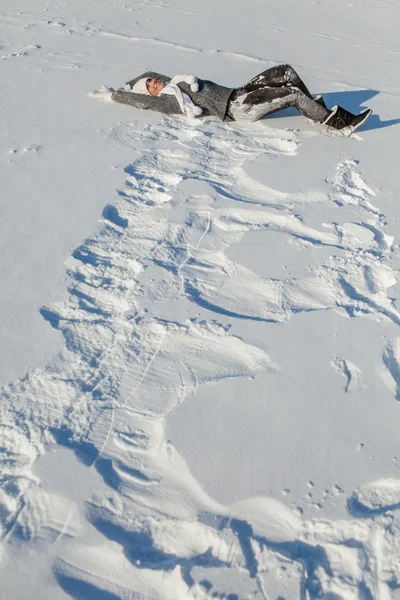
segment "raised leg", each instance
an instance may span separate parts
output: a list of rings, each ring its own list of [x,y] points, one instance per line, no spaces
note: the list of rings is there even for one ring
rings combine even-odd
[[[308,97],[312,98],[312,96],[308,89],[296,71],[289,64],[282,64],[271,68],[253,77],[249,82],[239,89],[251,92],[264,87],[270,87],[274,88],[279,87],[290,87],[294,86],[301,90]]]

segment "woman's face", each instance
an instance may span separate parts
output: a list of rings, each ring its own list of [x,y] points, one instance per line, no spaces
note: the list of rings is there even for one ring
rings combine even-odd
[[[150,79],[150,78],[146,80],[146,85],[149,92],[152,96],[157,96],[160,92],[165,86],[166,84],[163,82],[159,80],[155,79]]]

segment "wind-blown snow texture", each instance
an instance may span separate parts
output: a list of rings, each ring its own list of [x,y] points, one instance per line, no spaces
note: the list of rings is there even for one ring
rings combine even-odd
[[[14,170],[19,179],[36,172],[38,191],[47,194],[40,169],[15,162],[21,152],[41,154],[56,135],[60,161],[70,184],[59,195],[66,205],[71,190],[85,189],[81,205],[91,193],[102,217],[96,226],[88,208],[77,206],[61,242],[43,240],[43,249],[57,258],[75,238],[74,225],[83,210],[88,233],[65,260],[65,280],[52,287],[48,273],[49,298],[40,303],[44,326],[56,333],[61,349],[49,360],[54,342],[34,341],[25,361],[32,365],[37,343],[39,364],[3,387],[1,395],[0,562],[3,598],[156,599],[324,599],[362,600],[395,598],[400,584],[400,478],[397,464],[400,375],[399,313],[396,292],[399,253],[393,200],[394,168],[389,164],[397,133],[392,111],[400,86],[385,75],[398,58],[394,35],[386,27],[394,8],[389,4],[378,5],[386,20],[376,22],[376,6],[326,6],[305,2],[302,9],[289,2],[264,7],[253,1],[244,9],[201,5],[138,3],[115,5],[104,0],[82,10],[78,4],[3,11],[2,61],[28,61],[9,71],[9,77],[27,77],[28,90],[39,73],[59,83],[32,101],[38,112],[37,145],[12,149],[3,180],[12,191]],[[321,71],[313,83],[328,87],[327,100],[373,85],[382,90],[381,115],[351,140],[330,136],[292,114],[248,125],[165,117],[94,100],[82,94],[99,85],[99,77],[116,86],[135,74],[125,52],[137,53],[134,70],[197,71],[210,67],[209,77],[237,85],[269,64],[262,55],[266,33],[280,32],[286,40],[294,39],[296,18],[321,50]],[[60,148],[59,135],[43,124],[60,116],[60,105],[79,103],[69,88],[75,83],[86,105],[75,117],[83,132],[82,148],[63,122],[66,145]],[[372,83],[356,49],[361,38],[363,51],[390,57]],[[35,276],[34,259],[25,257],[26,294]],[[2,318],[8,338],[15,321],[12,305]],[[361,16],[377,29],[371,32],[351,28]],[[311,42],[301,50],[305,65],[315,50]],[[329,47],[341,55],[342,63],[328,63]],[[339,29],[344,11],[352,15],[346,30]],[[76,70],[84,74],[65,82],[63,73]],[[25,232],[42,235],[28,218]],[[243,39],[250,30],[255,37],[245,50]],[[267,57],[280,60],[269,40]],[[12,135],[23,135],[24,116]],[[13,286],[11,274],[4,268],[7,289]],[[53,165],[50,155],[42,160],[44,171]],[[106,186],[112,170],[116,193]],[[96,138],[86,139],[96,122]],[[332,29],[322,26],[328,13]],[[25,188],[15,197],[21,206]],[[244,80],[233,81],[237,68]],[[15,372],[24,370],[15,357]],[[276,37],[276,52],[283,52]]]

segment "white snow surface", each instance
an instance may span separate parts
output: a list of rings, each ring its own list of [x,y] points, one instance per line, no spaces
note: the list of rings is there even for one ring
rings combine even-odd
[[[0,597],[5,600],[182,600],[315,600],[386,600],[400,597],[400,348],[398,199],[399,111],[399,5],[390,1],[249,0],[244,3],[116,0],[3,0],[0,9],[0,55],[2,71],[1,218],[0,507]],[[266,68],[282,62],[294,64],[314,94],[322,93],[329,107],[337,103],[355,112],[369,106],[375,113],[351,139],[331,134],[289,110],[252,124],[222,123],[213,118],[168,117],[89,97],[101,84],[118,87],[147,69],[169,74],[191,73],[235,88]]]

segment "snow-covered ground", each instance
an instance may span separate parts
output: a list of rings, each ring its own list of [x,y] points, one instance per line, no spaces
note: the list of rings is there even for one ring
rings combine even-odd
[[[6,600],[93,600],[142,599],[387,600],[400,597],[400,342],[398,202],[399,94],[398,4],[382,0],[360,3],[284,0],[229,2],[77,0],[2,0],[0,42],[2,94],[0,264],[1,274],[0,453],[0,596]],[[329,107],[336,103],[356,112],[367,106],[375,113],[353,138],[332,136],[290,110],[253,124],[223,123],[211,118],[194,121],[140,111],[87,96],[102,83],[116,87],[149,68],[169,75],[185,72],[237,87],[259,72],[279,62],[293,63],[314,93],[322,93]]]

